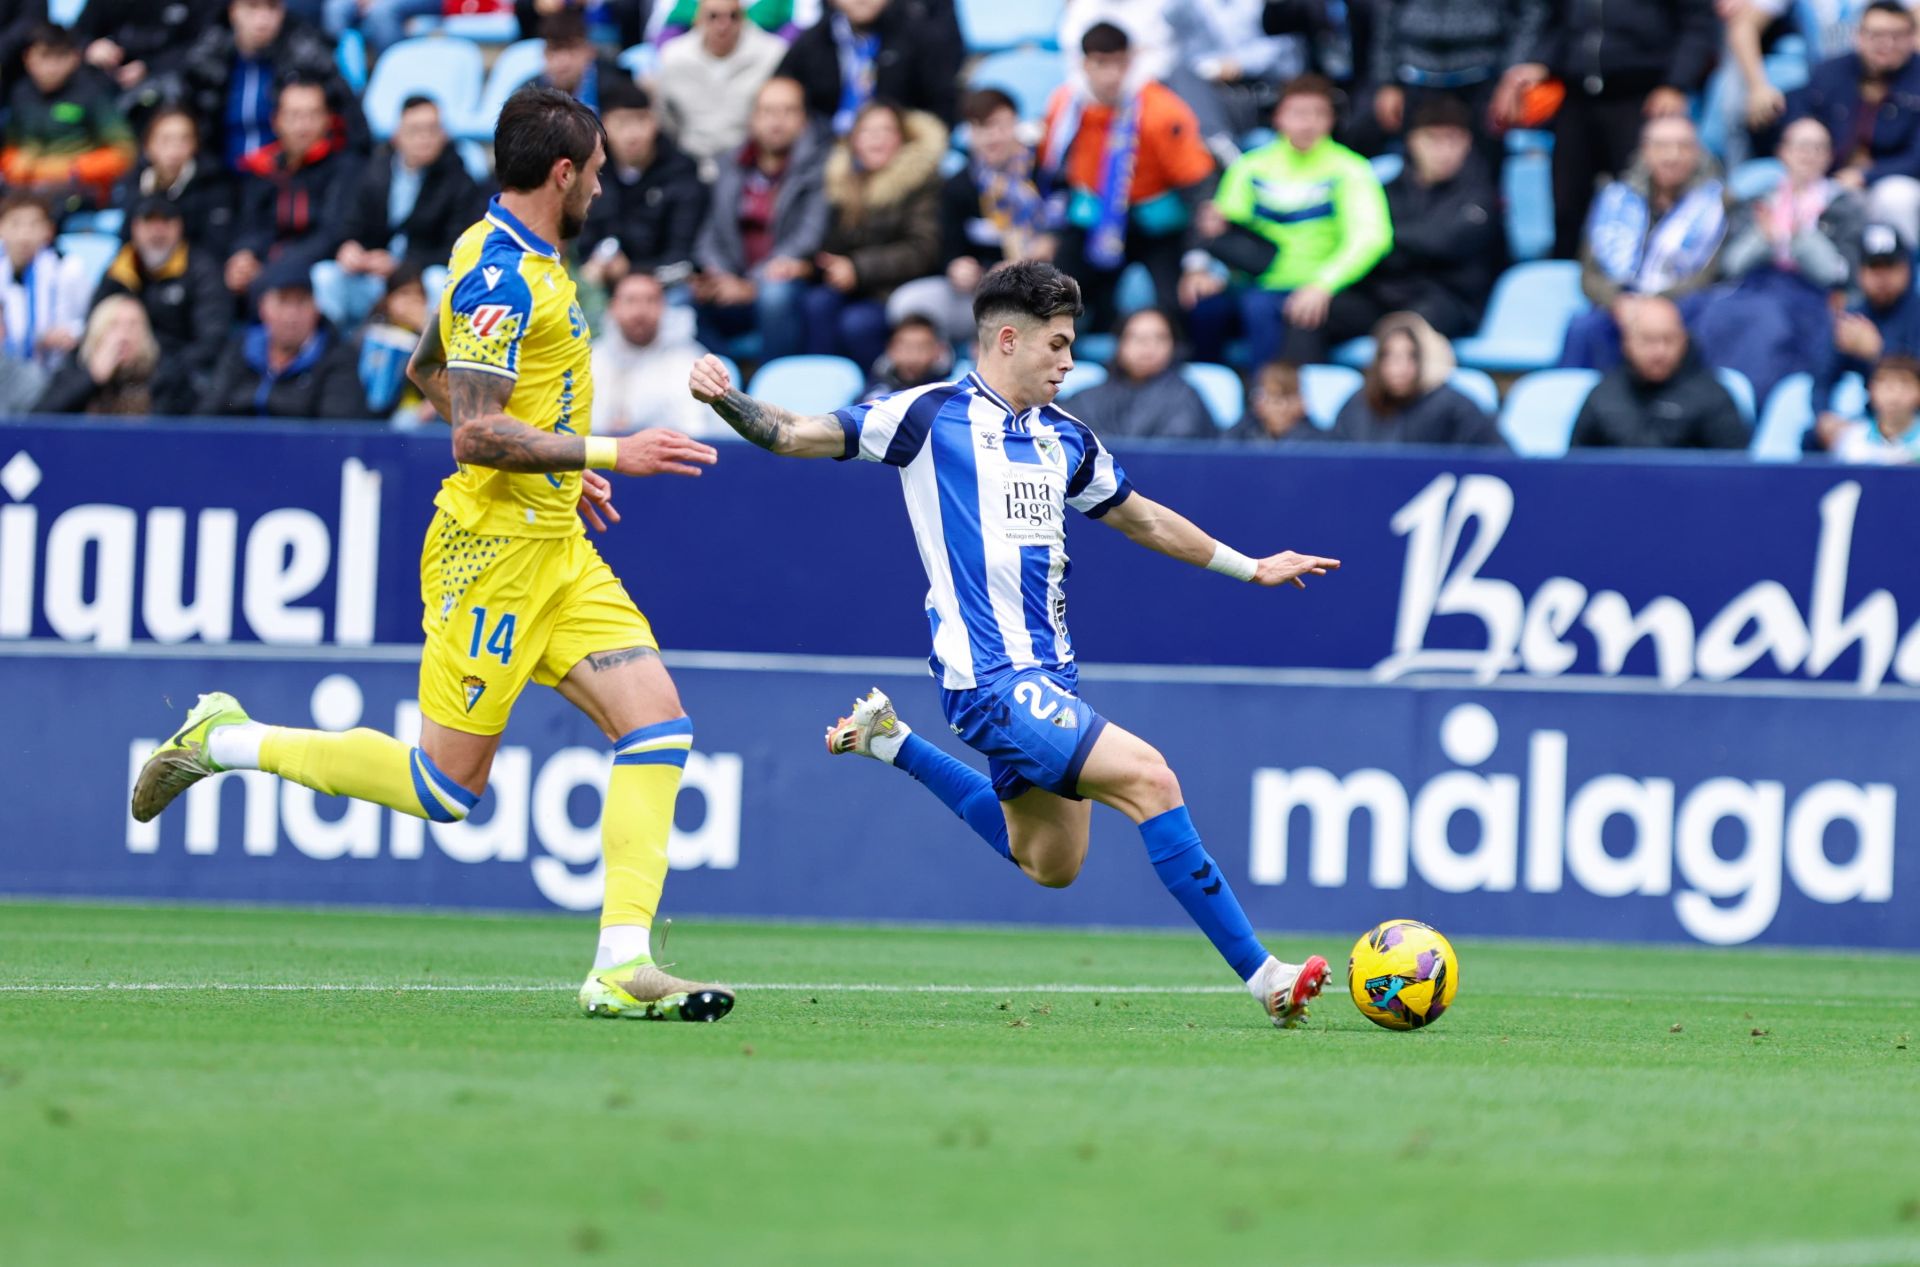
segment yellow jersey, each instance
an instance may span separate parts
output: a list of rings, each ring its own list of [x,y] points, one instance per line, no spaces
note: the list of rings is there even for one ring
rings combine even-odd
[[[513,419],[540,429],[565,434],[589,435],[592,408],[591,335],[574,287],[556,248],[539,237],[494,198],[485,217],[465,231],[454,247],[437,317],[449,370],[468,370],[501,376],[515,383],[506,410]],[[512,473],[461,464],[444,482],[435,502],[469,532],[486,535],[545,538],[572,536],[584,531],[576,509],[580,493],[580,473]]]

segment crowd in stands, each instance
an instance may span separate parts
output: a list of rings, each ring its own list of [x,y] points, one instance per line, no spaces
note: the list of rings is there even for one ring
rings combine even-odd
[[[973,352],[972,295],[984,274],[1012,260],[1052,259],[1083,286],[1082,352],[1106,373],[1062,400],[1109,436],[1255,444],[1338,442],[1508,446],[1496,402],[1462,373],[1590,370],[1594,386],[1566,419],[1571,446],[1744,449],[1785,383],[1810,383],[1803,447],[1860,462],[1920,459],[1920,313],[1911,256],[1920,239],[1920,32],[1900,0],[756,0],[171,0],[0,0],[0,413],[431,420],[403,366],[437,303],[451,246],[493,196],[479,82],[465,98],[428,74],[378,102],[367,77],[436,33],[455,10],[496,13],[492,58],[593,106],[607,130],[602,190],[569,257],[595,330],[595,429],[718,429],[683,388],[688,365],[708,349],[751,367],[802,354],[849,358],[872,395],[964,372]],[[1548,360],[1475,359],[1501,284],[1542,253],[1577,263],[1578,289]],[[1339,408],[1312,412],[1303,379],[1335,362],[1364,369]],[[1053,59],[1049,81],[997,78],[985,53],[1019,46]],[[1531,250],[1516,229],[1524,173],[1537,174],[1551,231]],[[1192,367],[1229,367],[1244,389],[1238,417],[1194,381]],[[968,47],[986,18],[1026,24],[1014,44]]]

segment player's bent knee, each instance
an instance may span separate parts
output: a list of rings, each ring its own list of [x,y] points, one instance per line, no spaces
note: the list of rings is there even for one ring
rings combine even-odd
[[[1078,860],[1047,860],[1025,866],[1028,875],[1037,883],[1044,887],[1059,889],[1071,886],[1081,869]]]
[[[423,749],[416,747],[409,753],[410,769],[415,795],[419,803],[422,817],[437,823],[456,823],[466,819],[484,792],[470,790],[446,775]]]
[[[674,719],[639,728],[619,737],[613,745],[615,766],[669,765],[684,768],[692,746],[693,722],[684,714]]]
[[[1131,790],[1142,813],[1149,816],[1163,812],[1182,804],[1183,796],[1177,776],[1167,763],[1155,752],[1153,761],[1145,765],[1136,776]]]

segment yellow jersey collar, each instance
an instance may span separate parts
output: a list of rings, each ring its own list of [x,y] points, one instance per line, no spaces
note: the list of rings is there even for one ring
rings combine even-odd
[[[536,234],[502,205],[497,195],[490,200],[486,219],[513,237],[523,249],[531,253],[558,259],[558,250]]]

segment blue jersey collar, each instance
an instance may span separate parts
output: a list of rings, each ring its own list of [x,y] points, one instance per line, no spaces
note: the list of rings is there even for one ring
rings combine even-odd
[[[514,238],[528,252],[558,259],[558,250],[536,234],[502,205],[498,195],[490,200],[486,218]]]

